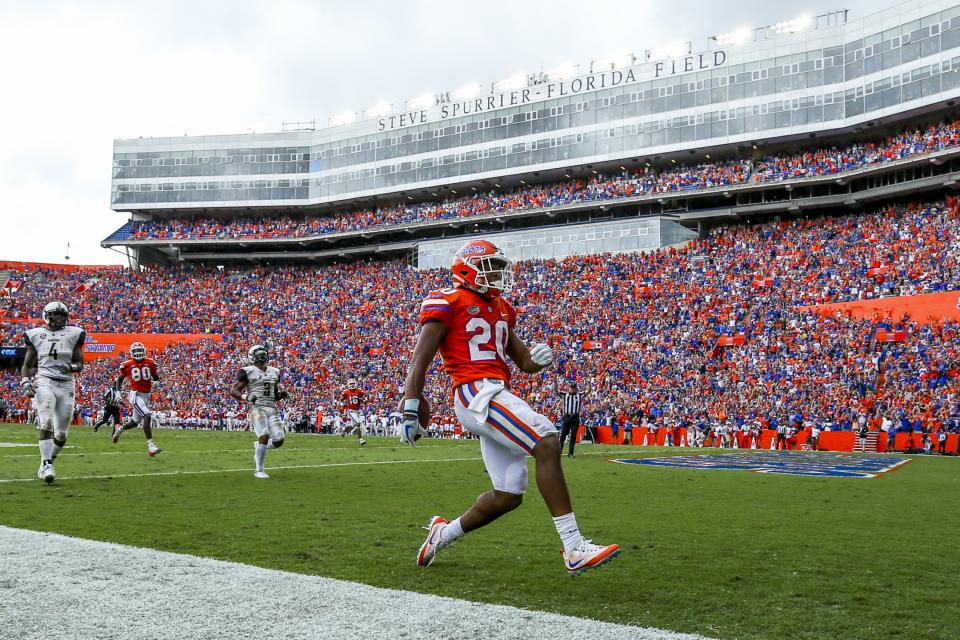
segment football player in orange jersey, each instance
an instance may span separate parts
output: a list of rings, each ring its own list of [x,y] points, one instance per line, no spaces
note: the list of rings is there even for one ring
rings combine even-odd
[[[547,344],[537,344],[529,349],[514,332],[517,314],[512,305],[501,296],[512,290],[512,263],[492,242],[477,240],[466,244],[456,253],[452,267],[455,288],[431,292],[421,305],[419,317],[421,328],[406,381],[402,409],[401,439],[412,445],[419,434],[421,410],[428,411],[422,395],[427,369],[439,349],[446,372],[452,377],[454,410],[463,427],[480,437],[481,453],[494,489],[479,496],[468,510],[451,522],[437,515],[430,520],[427,538],[418,552],[417,565],[429,566],[440,551],[466,533],[482,527],[519,506],[527,487],[527,455],[536,459],[536,484],[549,510],[563,545],[562,554],[567,572],[572,576],[605,563],[620,554],[618,545],[597,546],[580,534],[560,462],[560,443],[553,423],[509,391],[510,372],[507,356],[525,373],[534,374],[553,363],[553,352]]]
[[[131,358],[122,363],[119,374],[115,383],[115,389],[119,392],[122,388],[124,379],[130,378],[130,391],[128,399],[133,409],[133,417],[124,425],[115,425],[112,442],[117,443],[125,430],[134,429],[142,424],[144,434],[147,440],[148,453],[152,458],[162,451],[154,442],[152,436],[152,409],[150,405],[152,382],[161,380],[155,360],[147,357],[146,347],[141,342],[134,342],[130,348]]]
[[[355,378],[348,378],[347,387],[343,394],[343,400],[345,405],[347,418],[347,423],[340,435],[345,436],[348,432],[357,435],[359,439],[359,445],[362,446],[366,444],[364,437],[364,422],[361,413],[361,408],[366,396],[366,392],[359,387]]]

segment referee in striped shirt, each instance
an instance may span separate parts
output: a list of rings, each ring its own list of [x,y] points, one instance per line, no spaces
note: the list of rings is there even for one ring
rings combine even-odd
[[[562,397],[563,403],[563,413],[560,423],[560,440],[561,452],[566,436],[570,438],[567,456],[573,458],[577,434],[580,424],[580,413],[583,396],[590,393],[589,383],[583,391],[579,390],[577,383],[574,381],[564,388],[560,389],[559,380],[555,380],[554,387],[554,392]]]
[[[121,424],[120,406],[122,401],[121,393],[111,386],[104,392],[103,396],[104,405],[101,418],[94,426],[93,432],[96,432],[100,426],[106,425],[112,417],[114,426]]]

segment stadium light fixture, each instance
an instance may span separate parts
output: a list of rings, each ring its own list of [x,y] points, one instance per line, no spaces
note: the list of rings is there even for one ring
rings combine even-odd
[[[365,111],[367,114],[374,117],[380,117],[388,114],[391,110],[391,105],[384,100],[383,99]]]
[[[724,33],[713,36],[710,38],[716,41],[719,46],[739,46],[749,41],[753,33],[752,29],[748,27],[743,27],[733,31]]]
[[[775,34],[780,35],[795,33],[806,30],[811,26],[814,18],[808,14],[795,19],[774,24],[772,28]]]
[[[348,124],[354,122],[356,118],[356,114],[352,112],[342,112],[332,118],[332,123],[337,126]]]
[[[410,106],[416,109],[425,109],[434,106],[437,97],[431,93],[425,93],[409,101]]]
[[[553,69],[548,70],[546,73],[550,81],[566,79],[574,76],[576,72],[576,67],[572,64],[568,63],[564,63]]]
[[[451,99],[458,101],[463,101],[472,99],[480,93],[481,87],[480,83],[471,83],[451,92]]]

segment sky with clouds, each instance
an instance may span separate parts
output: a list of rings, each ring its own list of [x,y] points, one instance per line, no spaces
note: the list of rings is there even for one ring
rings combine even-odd
[[[459,87],[472,82],[490,82],[527,72],[649,49],[678,40],[692,40],[695,51],[705,49],[708,35],[843,8],[850,9],[851,20],[895,3],[851,0],[841,5],[752,0],[729,3],[699,0],[676,2],[641,0],[527,0],[472,2],[433,0],[335,2],[216,0],[148,2],[59,2],[0,0],[0,58],[4,61],[0,156],[0,259],[51,262],[101,264],[126,262],[123,255],[100,247],[99,242],[126,221],[128,215],[110,210],[111,146],[115,138],[276,131],[284,121],[326,121],[331,115]]]

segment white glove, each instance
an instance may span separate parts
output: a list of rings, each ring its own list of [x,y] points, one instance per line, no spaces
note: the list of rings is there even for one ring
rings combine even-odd
[[[408,444],[415,447],[415,442],[419,437],[420,433],[419,414],[419,399],[409,399],[404,401],[403,419],[401,425],[400,441]]]
[[[21,381],[21,388],[23,393],[26,397],[33,398],[35,397],[36,391],[33,382],[29,378],[25,377]]]
[[[545,367],[551,364],[553,360],[553,353],[551,348],[546,343],[537,343],[530,350],[531,359],[536,364],[542,367]]]

